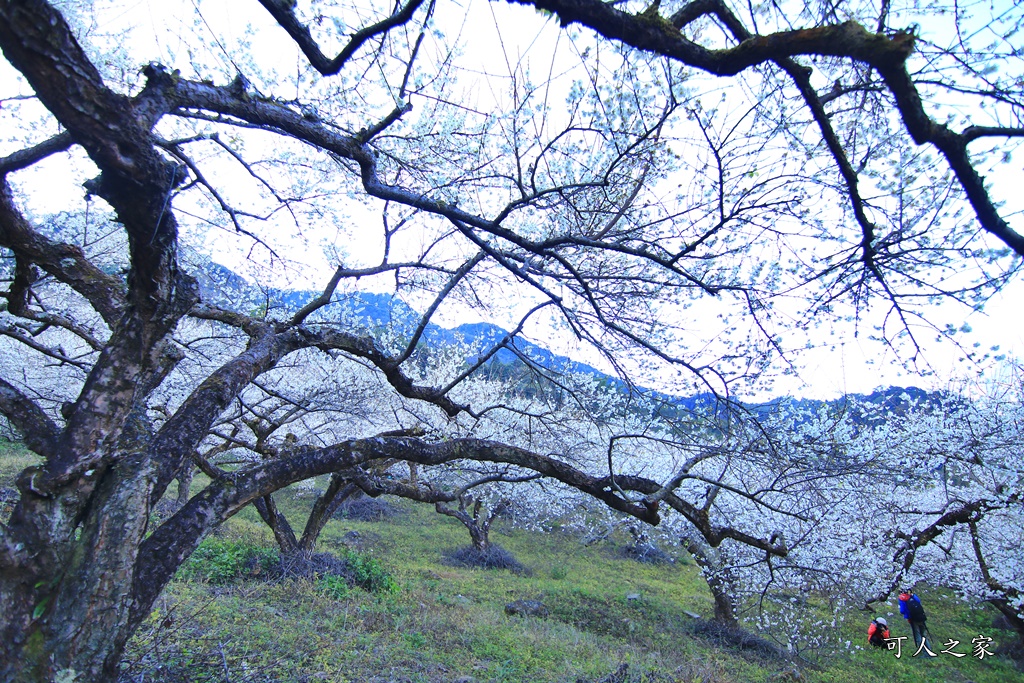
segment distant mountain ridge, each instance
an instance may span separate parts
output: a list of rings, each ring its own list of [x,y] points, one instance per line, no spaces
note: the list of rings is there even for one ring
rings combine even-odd
[[[386,330],[400,339],[408,339],[415,331],[422,317],[404,301],[387,294],[364,292],[352,292],[335,296],[321,319],[342,321],[376,337]],[[225,266],[210,262],[199,276],[199,284],[204,300],[214,305],[251,306],[254,311],[268,305],[270,315],[279,310],[288,316],[320,295],[319,291],[291,290],[257,287]],[[835,409],[849,408],[855,411],[854,419],[862,423],[875,421],[867,413],[869,407],[880,408],[899,414],[916,405],[936,404],[944,398],[941,392],[929,392],[919,388],[891,386],[877,389],[869,394],[848,394],[837,399],[827,400],[783,396],[759,403],[744,404],[747,409],[764,414],[772,411],[783,410],[812,414],[826,404]],[[430,322],[424,329],[421,342],[434,347],[463,343],[470,351],[465,361],[470,364],[497,344],[509,333],[498,325],[480,322],[463,324],[453,328],[445,328]],[[589,375],[618,391],[627,392],[627,384],[619,379],[521,338],[515,338],[514,344],[517,351],[538,365],[557,372]],[[711,392],[682,396],[633,387],[661,413],[715,410],[716,398]],[[512,350],[501,349],[488,362],[508,366],[524,363]]]
[[[279,310],[287,314],[293,313],[320,295],[320,291],[288,290],[256,287],[236,273],[219,264],[210,263],[202,273],[198,283],[204,300],[214,305],[249,306],[255,310],[269,302],[269,315]],[[364,292],[335,294],[325,315],[356,325],[371,333],[386,329],[399,337],[409,338],[418,326],[421,316],[402,300],[387,294]],[[508,332],[494,323],[465,323],[454,328],[445,328],[430,322],[424,329],[422,341],[431,344],[448,344],[463,343],[472,350],[466,361],[471,361],[487,352],[507,336]],[[587,365],[557,354],[518,336],[513,342],[517,350],[538,365],[561,372],[590,374],[613,381],[619,381]],[[500,349],[491,360],[506,364],[522,362],[512,350]]]

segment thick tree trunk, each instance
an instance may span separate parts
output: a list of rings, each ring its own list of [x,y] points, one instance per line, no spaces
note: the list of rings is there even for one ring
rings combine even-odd
[[[730,595],[727,584],[720,576],[714,575],[707,578],[707,583],[713,595],[715,607],[714,617],[715,621],[731,626],[738,625],[733,601]]]
[[[319,496],[307,520],[302,536],[299,541],[300,550],[308,555],[312,554],[320,534],[339,506],[343,502],[359,490],[358,486],[348,482],[345,478],[336,474],[332,476],[327,490]]]
[[[459,507],[456,511],[441,502],[435,503],[435,508],[438,513],[455,518],[463,524],[469,532],[473,548],[482,553],[489,549],[489,531],[494,520],[508,508],[510,501],[502,500],[489,511],[483,508],[483,503],[480,499],[475,500],[467,495],[463,495],[458,497]],[[467,510],[467,506],[471,507],[471,511]]]
[[[29,447],[45,457],[45,465],[25,471],[19,479],[21,498],[0,538],[0,679],[15,681],[51,681],[61,671],[72,671],[78,680],[107,681],[115,679],[118,661],[140,611],[147,614],[152,604],[140,604],[133,589],[137,555],[147,529],[156,467],[148,446],[151,435],[144,402],[182,355],[163,340],[198,299],[196,282],[179,271],[176,258],[177,223],[173,212],[165,210],[180,177],[178,166],[154,147],[149,117],[123,96],[108,89],[59,13],[45,2],[0,2],[0,45],[7,60],[26,78],[41,102],[71,134],[101,171],[89,187],[114,209],[127,234],[131,266],[126,294],[119,291],[122,283],[88,269],[80,248],[35,239],[35,231],[17,210],[4,180],[0,205],[0,233],[6,246],[28,262],[43,262],[35,255],[64,252],[58,259],[44,258],[57,278],[69,283],[100,312],[111,333],[87,376],[79,396],[61,412],[66,421],[62,430],[44,414],[6,411],[33,440]]]
[[[308,517],[301,537],[297,538],[290,524],[277,508],[272,496],[266,496],[255,501],[254,505],[263,520],[272,530],[282,556],[290,556],[308,558],[313,554],[321,532],[340,504],[360,489],[354,484],[350,483],[343,477],[334,474],[327,490],[318,497]]]
[[[130,615],[139,608],[148,613],[151,606],[138,604],[129,588],[132,584],[137,550],[147,527],[149,485],[153,473],[142,454],[126,458],[101,476],[83,521],[60,545],[60,551],[43,560],[32,558],[0,578],[4,631],[0,649],[0,679],[7,681],[52,681],[62,671],[74,671],[80,681],[114,681],[123,649],[134,628]],[[56,499],[54,508],[69,507],[67,500]]]
[[[1013,630],[1017,637],[1017,641],[1010,649],[1010,655],[1020,662],[1024,663],[1024,621],[1018,612],[1010,602],[1004,598],[995,598],[987,601],[991,604],[1002,614],[1006,622]]]
[[[472,524],[468,529],[470,533],[472,544],[475,550],[482,553],[486,551],[489,547],[489,535],[488,530]]]
[[[268,495],[256,500],[253,504],[263,520],[271,528],[280,549],[282,556],[295,555],[299,553],[299,544],[294,532],[288,521],[279,511],[272,495]]]
[[[683,544],[700,568],[714,600],[714,621],[732,627],[738,626],[731,586],[727,578],[724,574],[725,567],[719,552],[701,539],[693,537],[687,537],[683,539]]]

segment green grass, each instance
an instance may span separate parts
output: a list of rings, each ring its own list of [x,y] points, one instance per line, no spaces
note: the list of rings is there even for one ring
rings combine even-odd
[[[178,577],[184,581],[193,580],[204,581],[214,584],[225,584],[235,582],[245,578],[258,578],[261,574],[265,574],[278,559],[278,554],[275,549],[247,543],[216,538],[208,538],[200,545],[179,569]]]
[[[0,436],[0,523],[7,522],[13,509],[16,492],[14,485],[17,475],[28,466],[40,464],[41,458],[18,443],[13,443]]]
[[[251,583],[235,584],[192,620],[204,634],[216,633],[217,646],[206,645],[207,665],[192,668],[193,676],[208,670],[210,680],[223,680],[225,660],[230,671],[266,671],[285,681],[319,674],[327,681],[369,680],[450,681],[467,676],[476,681],[595,681],[627,662],[633,671],[661,674],[664,680],[722,682],[775,681],[787,666],[714,645],[692,630],[693,621],[683,610],[710,615],[713,603],[698,570],[691,564],[644,566],[622,556],[623,537],[589,548],[561,531],[543,534],[498,527],[492,536],[530,569],[528,575],[448,567],[443,562],[443,553],[469,542],[464,528],[425,507],[397,502],[403,513],[385,522],[333,521],[326,526],[318,550],[344,555],[353,530],[366,557],[374,558],[393,575],[399,590],[379,596],[355,588],[333,596],[316,582],[294,582],[270,586]],[[918,661],[905,652],[899,661],[887,652],[853,649],[821,658],[818,667],[802,667],[804,680],[826,682],[941,681],[987,683],[1024,680],[1006,661],[943,656],[937,661]],[[961,639],[960,651],[969,651],[969,640],[981,632],[996,639],[1007,635],[991,628],[992,610],[974,610],[936,591],[923,593],[935,639]],[[233,520],[222,536],[273,546],[270,535],[251,511]],[[175,583],[167,590],[167,609],[186,609],[208,594],[193,582]],[[520,599],[541,599],[551,611],[547,620],[505,616],[504,604]],[[301,527],[312,500],[285,492],[278,497],[280,507],[294,527]],[[862,644],[869,616],[856,611],[847,617],[846,638]],[[240,627],[225,612],[226,606],[246,613]],[[909,635],[898,614],[891,620],[895,635]],[[640,600],[626,600],[630,593],[640,594]]]
[[[260,559],[274,555],[273,537],[253,509],[245,509],[203,543],[201,552],[179,572],[129,646],[124,661],[131,680],[162,681],[303,681],[513,682],[598,681],[626,661],[635,675],[631,680],[731,683],[786,681],[786,663],[764,660],[715,643],[696,633],[687,611],[710,616],[714,605],[697,568],[691,563],[643,566],[624,556],[625,535],[587,548],[567,532],[533,533],[497,525],[491,536],[529,568],[528,574],[447,567],[443,553],[469,543],[465,528],[425,506],[393,501],[402,513],[381,523],[334,519],[326,525],[318,549],[362,564],[366,581],[361,587],[327,577],[269,582],[250,575]],[[898,660],[888,652],[862,648],[870,615],[854,610],[847,617],[842,636],[852,642],[852,649],[819,656],[817,666],[801,666],[802,681],[826,683],[950,682],[1001,683],[1024,680],[1024,676],[1001,657],[979,661],[972,656],[925,661],[910,657],[913,647]],[[1011,636],[992,627],[994,609],[970,606],[937,589],[922,592],[934,640],[941,646],[950,638],[962,641],[957,651],[970,653],[970,640],[982,633],[1000,642]],[[277,495],[279,506],[294,528],[301,528],[313,500],[294,488]],[[18,469],[35,461],[20,449],[0,445],[0,486],[7,485]],[[506,616],[503,606],[517,599],[542,599],[551,614],[545,619]],[[895,636],[910,635],[893,601],[878,612],[888,617]]]
[[[0,436],[0,486],[13,486],[15,477],[26,467],[41,463],[41,458],[27,449],[19,443],[8,441]]]

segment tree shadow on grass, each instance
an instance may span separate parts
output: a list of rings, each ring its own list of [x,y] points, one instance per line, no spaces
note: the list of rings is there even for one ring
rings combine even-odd
[[[444,554],[442,560],[444,564],[454,567],[488,569],[505,569],[520,575],[530,575],[530,570],[520,563],[511,553],[496,543],[490,543],[486,549],[481,550],[471,546],[465,546]]]

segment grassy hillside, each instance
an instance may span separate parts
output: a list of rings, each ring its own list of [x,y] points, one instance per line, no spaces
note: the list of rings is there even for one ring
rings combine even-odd
[[[688,612],[710,615],[713,604],[697,568],[680,553],[673,564],[643,565],[624,555],[625,536],[588,547],[569,534],[528,532],[499,526],[491,536],[527,566],[527,573],[457,568],[445,564],[444,553],[468,543],[468,533],[453,520],[437,515],[430,507],[387,500],[394,515],[380,521],[332,520],[325,530],[318,550],[357,561],[376,593],[332,579],[264,580],[274,554],[272,536],[250,508],[235,517],[181,570],[127,650],[123,681],[219,681],[372,681],[376,682],[565,681],[701,681],[707,683],[796,680],[829,682],[938,681],[986,683],[1024,681],[1024,677],[1004,659],[942,656],[929,662],[911,658],[912,647],[897,661],[891,653],[855,649],[819,658],[816,665],[801,663],[795,675],[790,662],[710,636]],[[999,643],[1010,635],[992,627],[993,610],[965,605],[936,590],[923,594],[933,635],[940,644],[952,637],[962,641],[957,651],[970,653],[970,640],[982,633]],[[294,527],[301,528],[313,497],[295,487],[278,495],[278,502]],[[19,449],[0,445],[0,486],[9,486],[14,473],[34,460]],[[550,612],[547,618],[506,616],[504,606],[517,599],[541,600]],[[861,644],[869,615],[849,614],[847,638]],[[910,635],[892,602],[893,636]],[[613,675],[628,663],[624,677]]]

